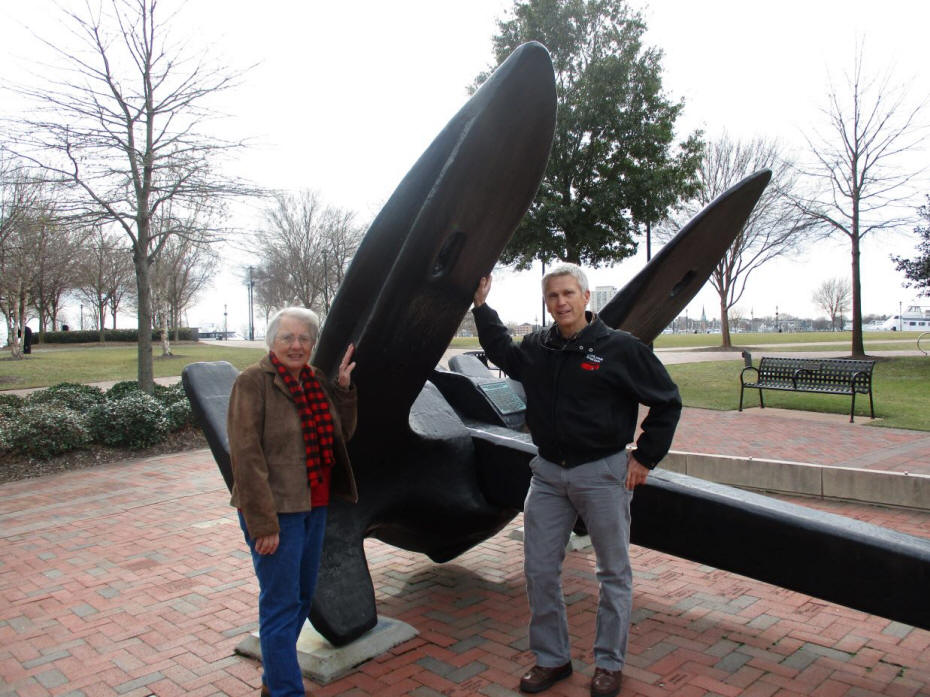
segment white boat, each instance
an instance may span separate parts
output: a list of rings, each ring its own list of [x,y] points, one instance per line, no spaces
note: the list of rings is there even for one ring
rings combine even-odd
[[[930,331],[930,306],[911,305],[904,311],[899,314],[895,314],[884,321],[880,329],[894,331]]]

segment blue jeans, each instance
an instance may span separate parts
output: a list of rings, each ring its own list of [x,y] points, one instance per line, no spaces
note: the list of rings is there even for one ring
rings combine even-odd
[[[253,565],[259,582],[259,636],[264,674],[263,679],[273,697],[305,697],[301,671],[297,659],[296,643],[302,627],[309,614],[317,580],[326,521],[327,507],[319,507],[307,512],[278,514],[280,528],[278,549],[272,555],[260,555],[256,553],[253,539],[249,536],[243,516],[239,513],[240,524],[252,554]]]

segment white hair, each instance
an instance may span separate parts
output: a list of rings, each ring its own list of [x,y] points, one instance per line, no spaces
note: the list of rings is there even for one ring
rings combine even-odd
[[[545,296],[549,280],[554,277],[568,275],[573,277],[577,282],[583,295],[589,288],[588,280],[583,270],[578,265],[571,263],[565,263],[555,267],[543,276],[541,285],[543,294]]]
[[[312,340],[315,344],[318,335],[320,323],[318,315],[313,311],[307,308],[296,306],[284,308],[275,313],[272,317],[268,325],[265,338],[267,346],[271,349],[274,345],[277,335],[281,319],[285,317],[289,317],[294,318],[302,322],[306,325]]]

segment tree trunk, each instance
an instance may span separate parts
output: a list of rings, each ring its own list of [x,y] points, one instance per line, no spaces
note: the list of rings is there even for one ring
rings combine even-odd
[[[165,311],[161,313],[162,315],[161,339],[162,357],[165,357],[173,355],[171,351],[169,329],[168,312]]]
[[[97,309],[97,316],[99,332],[99,343],[105,343],[105,327],[106,311],[105,304],[99,303]]]
[[[138,382],[141,389],[149,394],[154,394],[152,343],[152,324],[150,270],[149,260],[145,252],[146,247],[141,244],[142,239],[148,239],[140,234],[138,243],[133,258],[136,274],[138,301],[137,319],[138,323]]]
[[[25,301],[22,290],[22,281],[19,282],[19,294],[18,305],[12,334],[11,335],[11,356],[13,359],[20,360],[24,357],[22,341],[25,337]]]
[[[721,338],[721,346],[724,348],[732,348],[731,338],[729,324],[728,309],[725,300],[721,296],[720,303],[720,316]]]
[[[860,258],[860,240],[857,234],[852,236],[852,343],[851,352],[853,358],[865,358],[862,324],[861,301]]]

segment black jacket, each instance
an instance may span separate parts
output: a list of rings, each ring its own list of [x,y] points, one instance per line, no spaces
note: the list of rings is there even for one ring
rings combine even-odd
[[[566,467],[573,467],[623,450],[634,438],[639,403],[650,407],[633,454],[640,463],[651,469],[668,453],[681,410],[681,401],[677,387],[651,349],[629,333],[610,329],[595,315],[588,313],[591,322],[571,341],[563,339],[555,326],[526,335],[519,345],[514,344],[496,312],[485,304],[473,310],[481,344],[489,359],[511,377],[522,382],[527,398],[527,422],[540,456]]]

